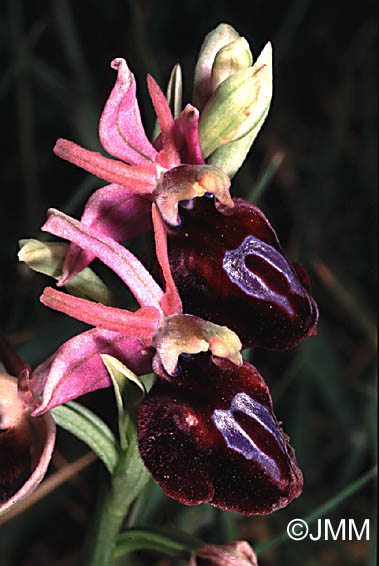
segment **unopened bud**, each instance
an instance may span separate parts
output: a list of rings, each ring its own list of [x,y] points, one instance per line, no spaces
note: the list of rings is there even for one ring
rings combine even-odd
[[[268,42],[253,67],[237,72],[230,76],[219,85],[201,114],[199,124],[199,139],[204,158],[208,157],[217,149],[225,144],[242,138],[251,132],[255,132],[254,138],[261,127],[267,114],[272,95],[272,55],[271,44]],[[246,153],[245,148],[243,152],[245,157]]]
[[[239,38],[226,45],[217,52],[212,68],[211,77],[211,84],[212,92],[214,92],[221,83],[237,72],[249,68],[252,64],[253,60],[249,45],[245,38],[239,36]]]
[[[213,91],[211,85],[211,76],[212,68],[216,55],[221,48],[229,44],[240,37],[237,31],[231,26],[227,24],[221,23],[217,27],[207,34],[202,44],[194,72],[193,105],[201,111],[209,99]]]

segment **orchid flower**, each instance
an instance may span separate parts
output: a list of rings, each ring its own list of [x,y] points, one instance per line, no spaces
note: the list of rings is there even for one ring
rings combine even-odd
[[[259,346],[271,349],[286,349],[294,347],[306,337],[316,334],[318,311],[316,303],[312,296],[306,270],[299,264],[289,262],[285,256],[275,231],[262,211],[251,203],[242,199],[234,199],[234,208],[211,204],[210,199],[202,199],[194,202],[193,206],[182,211],[183,224],[176,228],[168,227],[169,259],[173,277],[182,299],[186,311],[219,324],[225,324],[239,335],[244,347]]]
[[[152,212],[157,254],[165,282],[164,292],[137,258],[128,250],[109,237],[52,208],[43,230],[67,239],[101,260],[117,274],[131,290],[141,307],[135,313],[69,295],[52,288],[46,288],[41,297],[42,303],[96,327],[74,337],[61,346],[56,353],[33,371],[29,386],[34,398],[33,416],[39,416],[54,407],[88,392],[111,385],[109,374],[99,354],[108,354],[120,360],[138,375],[150,373],[153,365],[162,365],[169,375],[175,373],[179,356],[183,353],[193,354],[210,349],[215,355],[228,358],[239,365],[243,361],[240,354],[241,342],[235,333],[226,328],[200,319],[194,316],[182,313],[182,304],[171,275],[167,253],[167,241],[165,227],[157,207],[153,203]]]
[[[90,391],[111,385],[101,354],[107,354],[117,358],[139,375],[154,370],[159,379],[139,407],[138,426],[138,444],[142,459],[152,476],[168,495],[190,506],[206,501],[217,507],[247,514],[269,513],[288,504],[302,490],[302,475],[296,464],[294,453],[274,414],[267,385],[256,369],[242,360],[240,353],[241,343],[237,335],[227,328],[182,312],[182,304],[171,274],[168,257],[166,228],[157,207],[153,203],[152,216],[157,256],[165,284],[163,291],[135,256],[118,243],[56,210],[51,209],[43,230],[67,239],[95,255],[123,279],[141,305],[135,313],[72,296],[47,287],[40,298],[44,304],[96,327],[68,341],[49,359],[33,372],[28,394],[33,394],[33,416],[42,415],[57,405]],[[195,480],[189,461],[195,462],[202,474]]]
[[[302,492],[302,474],[297,465],[294,452],[273,411],[269,390],[262,377],[254,366],[246,362],[238,366],[227,360],[204,353],[181,361],[181,373],[172,378],[161,367],[158,379],[140,406],[138,416],[139,448],[142,459],[153,478],[169,496],[184,504],[193,505],[208,503],[221,509],[246,514],[267,514],[285,506]]]
[[[44,477],[49,464],[54,447],[56,430],[55,422],[49,413],[37,418],[31,417],[31,409],[28,403],[24,401],[17,388],[29,377],[29,366],[21,360],[0,334],[0,359],[4,364],[6,372],[0,371],[0,458],[1,462],[0,475],[0,515],[5,512],[32,492]]]
[[[188,506],[206,502],[220,508],[246,514],[266,514],[285,506],[302,491],[302,475],[288,439],[274,413],[268,387],[255,367],[242,360],[241,347],[256,345],[277,348],[289,348],[316,330],[317,310],[303,269],[287,261],[272,227],[259,209],[241,199],[232,199],[229,193],[230,179],[223,167],[232,174],[238,169],[267,115],[272,93],[271,66],[271,45],[267,45],[254,65],[247,42],[229,27],[221,26],[208,36],[201,53],[195,76],[194,98],[199,97],[202,114],[190,104],[174,119],[165,97],[154,79],[148,76],[148,87],[161,132],[153,144],[146,138],[137,101],[135,80],[124,59],[115,59],[110,66],[117,71],[116,83],[105,106],[98,126],[101,145],[114,159],[107,158],[61,138],[54,147],[56,155],[111,183],[95,192],[87,203],[80,222],[52,208],[42,230],[70,241],[58,286],[69,284],[96,257],[124,281],[140,306],[133,312],[46,287],[40,301],[45,305],[94,326],[66,342],[31,374],[21,373],[18,387],[23,410],[36,419],[42,419],[56,406],[112,383],[105,360],[110,356],[139,376],[154,371],[158,379],[138,409],[138,444],[141,458],[154,479],[168,495]],[[149,229],[153,226],[157,264],[162,283],[156,281],[139,260],[120,243]],[[57,275],[52,263],[47,272]],[[193,465],[200,473],[194,478]],[[96,292],[85,295],[94,300]]]
[[[118,160],[109,159],[66,140],[58,140],[55,149],[57,155],[112,183],[94,193],[86,204],[81,221],[83,225],[118,242],[125,241],[151,228],[150,212],[153,201],[156,205],[168,229],[170,265],[186,311],[217,324],[225,324],[239,335],[244,347],[259,346],[276,349],[286,349],[294,346],[306,337],[316,333],[318,310],[310,291],[308,278],[304,269],[286,259],[275,232],[262,212],[247,201],[231,198],[229,192],[229,160],[233,161],[233,170],[240,165],[266,117],[272,96],[272,72],[271,47],[268,43],[254,64],[248,44],[231,26],[221,24],[205,38],[195,70],[193,101],[203,112],[188,104],[175,121],[165,97],[153,78],[148,76],[148,87],[162,132],[153,145],[146,137],[137,102],[135,80],[124,59],[115,59],[111,65],[117,72],[117,79],[100,119],[99,136],[103,147]],[[95,254],[82,246],[71,242],[66,255],[58,285],[65,285],[94,259]],[[205,165],[201,150],[213,164]],[[203,246],[207,240],[207,254]]]
[[[198,135],[199,111],[189,103],[175,120],[164,95],[153,78],[148,75],[148,88],[160,126],[161,133],[153,146],[147,138],[142,123],[136,96],[136,82],[124,59],[119,58],[112,61],[111,65],[117,72],[117,80],[104,108],[99,125],[99,137],[104,149],[117,159],[110,159],[95,152],[89,151],[68,140],[58,139],[54,151],[58,156],[112,183],[95,192],[87,203],[82,216],[83,225],[121,242],[150,229],[150,216],[151,202],[155,202],[164,220],[171,225],[179,225],[178,203],[209,193],[214,194],[219,201],[228,206],[233,206],[229,191],[230,179],[218,166],[206,165],[202,157]],[[67,255],[59,285],[64,285],[92,261],[94,255],[72,243]]]

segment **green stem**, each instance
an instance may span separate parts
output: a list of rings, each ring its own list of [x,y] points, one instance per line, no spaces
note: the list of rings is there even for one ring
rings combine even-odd
[[[97,520],[94,531],[87,546],[87,551],[88,559],[84,562],[89,566],[109,566],[113,564],[114,556],[116,548],[116,540],[129,507],[117,496],[112,486],[110,490],[104,496],[97,516]]]
[[[128,448],[121,453],[120,460],[112,477],[111,486],[102,498],[95,520],[94,528],[90,534],[86,548],[86,556],[84,562],[85,566],[110,566],[114,563],[117,537],[119,533],[130,506],[145,486],[149,476],[141,460],[138,451],[136,426],[129,420],[127,433],[128,441]]]

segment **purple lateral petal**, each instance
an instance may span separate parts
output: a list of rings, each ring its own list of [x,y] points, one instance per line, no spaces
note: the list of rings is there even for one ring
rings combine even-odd
[[[205,162],[203,158],[199,141],[198,129],[199,115],[199,111],[193,106],[188,103],[181,113],[175,121],[175,127],[177,132],[180,132],[184,139],[184,144],[180,151],[182,163],[195,164],[204,164]]]
[[[155,204],[152,205],[152,215],[154,230],[156,255],[162,272],[165,285],[165,292],[160,304],[167,315],[177,314],[182,312],[182,303],[175,284],[173,280],[168,259],[167,244],[167,236],[164,224],[161,216]]]
[[[0,474],[0,515],[31,493],[44,477],[49,464],[54,446],[56,430],[55,423],[51,415],[47,414],[39,418],[29,417],[30,409],[24,405],[18,394],[16,378],[0,373],[0,459],[1,463]]]
[[[92,391],[110,386],[111,382],[109,375],[101,359],[100,354],[109,354],[120,360],[138,376],[151,371],[151,362],[153,350],[145,347],[139,339],[124,336],[118,333],[106,330],[92,329],[76,336],[66,342],[45,362],[36,368],[32,375],[30,387],[36,397],[42,393],[41,405],[31,414],[38,417],[54,407]]]
[[[263,379],[255,368],[246,362],[240,367],[228,361],[202,354],[190,359],[182,359],[182,372],[176,377],[165,376],[157,381],[139,409],[139,447],[142,459],[155,480],[169,496],[183,503],[190,505],[206,502],[225,510],[248,514],[266,514],[285,506],[302,492],[302,475],[297,465],[293,451],[273,412],[269,391]]]
[[[163,167],[167,169],[180,165],[180,158],[177,146],[177,143],[174,120],[166,99],[160,88],[154,79],[148,74],[148,88],[159,123],[161,131],[163,149],[160,150],[156,161]]]
[[[161,320],[161,313],[155,307],[142,307],[134,313],[123,309],[106,306],[102,304],[66,294],[47,286],[40,298],[41,302],[45,305],[91,325],[123,334],[123,335],[138,337],[147,346],[151,345]]]
[[[199,112],[195,107],[188,103],[179,116],[175,120],[175,137],[176,145],[182,164],[205,164],[202,154],[199,139],[198,128],[199,116]],[[160,150],[162,147],[162,135],[160,134],[154,143],[155,147]]]
[[[275,349],[285,349],[293,347],[310,334],[314,334],[318,317],[317,306],[310,292],[303,269],[291,265],[285,257],[275,232],[262,212],[252,204],[241,199],[234,199],[234,208],[214,204],[209,198],[195,199],[191,209],[181,209],[182,223],[179,228],[168,228],[170,266],[183,303],[183,310],[219,324],[224,324],[237,333],[245,347],[258,346]]]
[[[98,234],[93,230],[84,226],[78,221],[54,209],[50,209],[48,213],[48,221],[42,226],[41,230],[49,232],[57,236],[67,239],[83,248],[88,250],[114,271],[128,286],[141,306],[153,306],[160,310],[160,302],[164,293],[141,263],[133,254],[112,239],[106,236]]]
[[[110,237],[118,242],[123,242],[151,229],[151,202],[145,198],[134,194],[124,187],[112,184],[97,190],[90,198],[86,204],[81,220],[82,224],[94,229],[98,233]],[[67,252],[62,271],[62,276],[58,285],[64,285],[92,262],[95,256],[88,251],[81,248],[75,244],[71,244]]]
[[[143,127],[136,95],[136,85],[134,76],[129,70],[125,60],[120,57],[111,61],[111,67],[117,71],[117,79],[114,87],[105,105],[99,124],[99,136],[104,149],[114,156],[132,165],[142,165],[150,161],[155,161],[157,157],[157,152],[147,138]]]
[[[157,179],[157,168],[155,164],[150,162],[140,165],[131,166],[127,165],[121,161],[107,158],[96,152],[87,150],[71,141],[63,139],[58,139],[54,148],[54,153],[59,157],[111,183],[114,183],[125,187],[137,194],[151,195],[155,187]]]

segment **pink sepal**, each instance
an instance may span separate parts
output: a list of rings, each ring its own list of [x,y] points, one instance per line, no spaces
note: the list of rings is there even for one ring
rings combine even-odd
[[[57,291],[50,287],[46,287],[43,292],[40,299],[43,304],[53,309],[64,313],[72,317],[94,326],[123,334],[125,336],[137,336],[147,346],[151,345],[161,320],[161,313],[155,307],[142,307],[134,313],[123,309],[111,307],[98,303]]]
[[[106,158],[97,152],[87,150],[71,141],[63,139],[58,139],[54,148],[54,153],[59,157],[109,182],[124,186],[137,194],[150,195],[156,186],[157,178],[157,169],[155,164],[150,162],[140,165],[130,166],[118,160]]]
[[[134,194],[124,187],[115,184],[111,184],[99,189],[91,196],[86,205],[81,220],[82,224],[94,229],[98,233],[112,238],[118,242],[123,242],[151,229],[151,216],[150,212],[151,204],[149,200]],[[66,284],[92,262],[95,256],[87,250],[81,248],[75,244],[71,244],[67,252],[62,269],[62,276],[57,284],[61,286]]]
[[[153,306],[160,310],[160,302],[164,293],[150,274],[136,257],[130,252],[111,238],[106,236],[97,234],[94,230],[84,226],[78,221],[55,209],[48,210],[48,219],[41,229],[68,240],[87,250],[100,259],[103,263],[109,267],[121,278],[130,289],[141,306]]]
[[[165,284],[165,292],[161,302],[161,306],[165,313],[169,315],[182,313],[182,303],[171,273],[168,256],[167,243],[167,235],[164,223],[156,205],[153,202],[152,209],[152,215],[154,231],[156,253],[159,264],[161,268]]]
[[[164,168],[169,169],[180,165],[180,158],[177,146],[178,143],[176,138],[175,125],[174,120],[166,99],[162,91],[154,79],[149,74],[147,78],[149,91],[160,126],[162,138],[162,145],[163,149],[160,150],[156,161]]]
[[[142,123],[136,95],[136,85],[134,76],[130,71],[125,60],[120,57],[111,61],[111,67],[118,71],[116,82],[106,103],[99,124],[99,136],[104,149],[114,156],[132,165],[142,165],[150,161],[155,161],[157,157],[157,152],[146,136]]]
[[[42,399],[38,408],[32,412],[32,416],[40,416],[54,407],[85,394],[111,385],[109,374],[101,359],[100,354],[109,354],[120,360],[137,375],[151,372],[151,361],[153,352],[152,348],[144,348],[143,344],[139,339],[127,337],[112,331],[96,329],[92,329],[76,336],[64,343],[53,356],[37,367],[33,373],[30,383],[30,387],[35,396],[42,394]]]

